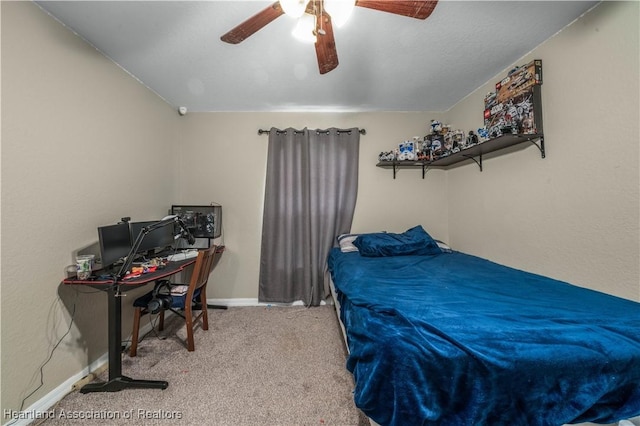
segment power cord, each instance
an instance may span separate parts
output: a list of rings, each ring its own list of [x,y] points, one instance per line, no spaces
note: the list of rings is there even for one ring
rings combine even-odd
[[[68,328],[58,341],[53,347],[48,357],[40,367],[39,370],[39,374],[40,384],[31,392],[22,399],[20,406],[19,411],[22,412],[24,408],[26,401],[40,389],[44,384],[44,367],[49,363],[52,358],[55,351],[70,332],[74,322],[79,291],[78,289],[75,289],[75,299],[73,303],[71,315],[71,320],[69,324]],[[14,419],[14,420],[6,425],[9,426],[17,422],[18,419]],[[60,296],[55,300],[60,301]],[[83,292],[86,293],[94,293],[92,292]]]
[[[150,320],[149,322],[151,326],[151,329],[138,339],[138,344],[139,344],[144,341],[144,340],[147,336],[153,332],[156,338],[160,340],[165,340],[167,336],[161,336],[156,328],[156,324],[158,320],[158,315],[155,316],[155,318],[151,318],[152,313],[148,315],[150,315]],[[125,340],[124,343],[128,344],[132,343],[131,342],[130,338],[129,340]],[[123,352],[124,353],[126,352],[126,348]]]

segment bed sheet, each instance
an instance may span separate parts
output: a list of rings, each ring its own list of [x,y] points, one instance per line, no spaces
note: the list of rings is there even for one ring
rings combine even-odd
[[[329,267],[341,306],[340,315],[346,329],[349,352],[347,367],[355,379],[354,397],[357,407],[380,425],[557,425],[582,422],[608,423],[640,415],[640,304],[545,277],[510,268],[476,257],[456,252],[427,256],[403,256],[370,258],[333,249],[329,257]]]

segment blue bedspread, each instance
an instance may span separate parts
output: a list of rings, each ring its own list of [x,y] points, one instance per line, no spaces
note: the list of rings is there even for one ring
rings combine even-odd
[[[510,425],[557,425],[581,422],[608,423],[640,415],[640,304],[507,267],[457,252],[426,256],[398,256],[370,258],[333,249],[329,257],[329,266],[341,306],[341,318],[345,326],[350,354],[346,365],[355,378],[354,398],[357,406],[380,425]]]

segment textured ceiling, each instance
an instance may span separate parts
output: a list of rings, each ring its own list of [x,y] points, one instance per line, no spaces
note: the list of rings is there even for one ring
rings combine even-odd
[[[193,111],[445,111],[598,3],[594,1],[474,1],[440,0],[432,15],[424,21],[357,7],[345,27],[334,29],[340,66],[325,75],[319,74],[313,45],[299,42],[290,35],[295,20],[285,16],[280,17],[240,44],[233,45],[222,42],[220,36],[246,19],[270,5],[272,1],[42,1],[39,5],[175,107],[184,106]]]

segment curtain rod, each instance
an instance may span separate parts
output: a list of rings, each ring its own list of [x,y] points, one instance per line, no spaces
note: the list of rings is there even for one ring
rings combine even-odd
[[[258,134],[261,135],[265,134],[269,134],[270,130],[258,129]],[[349,132],[352,130],[346,129],[338,129],[337,131],[338,133],[345,132]],[[362,135],[366,135],[366,129],[359,129],[359,133]],[[323,132],[328,133],[328,130],[322,131],[317,130],[317,132]]]

